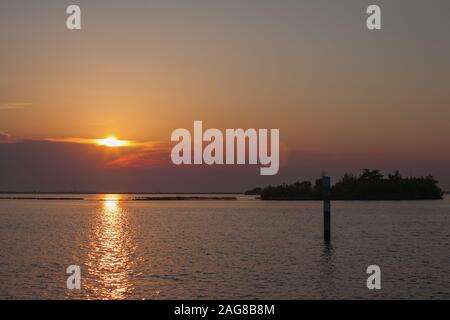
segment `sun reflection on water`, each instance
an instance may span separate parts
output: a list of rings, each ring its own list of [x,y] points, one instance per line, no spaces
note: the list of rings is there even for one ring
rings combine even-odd
[[[121,205],[121,195],[104,195],[101,200],[101,204],[97,209],[95,223],[90,237],[87,266],[92,280],[85,286],[88,288],[89,296],[96,299],[124,299],[131,295],[134,289],[130,277],[133,272],[133,261],[132,256],[136,249],[132,236],[132,230],[127,212]]]

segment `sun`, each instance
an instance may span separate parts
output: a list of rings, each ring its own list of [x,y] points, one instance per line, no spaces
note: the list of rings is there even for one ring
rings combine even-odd
[[[110,136],[104,139],[98,139],[97,142],[98,145],[110,147],[123,147],[128,145],[129,144],[128,141],[122,140],[120,140],[113,136]]]

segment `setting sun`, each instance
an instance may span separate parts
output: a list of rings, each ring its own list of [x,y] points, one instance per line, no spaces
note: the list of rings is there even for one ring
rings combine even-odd
[[[98,145],[110,147],[121,147],[126,146],[129,144],[128,141],[122,140],[120,140],[113,136],[110,136],[110,137],[103,139],[98,139],[97,142]]]

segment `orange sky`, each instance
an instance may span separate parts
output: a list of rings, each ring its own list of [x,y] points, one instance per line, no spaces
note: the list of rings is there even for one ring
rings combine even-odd
[[[446,1],[437,1],[432,7],[425,1],[397,1],[384,4],[383,30],[369,33],[364,24],[365,3],[360,1],[259,1],[184,1],[177,4],[164,1],[79,1],[83,14],[83,30],[74,32],[65,29],[65,1],[32,2],[20,0],[1,2],[0,13],[0,136],[11,141],[77,138],[96,139],[113,135],[125,140],[170,144],[170,133],[177,128],[192,128],[193,120],[201,120],[207,128],[278,128],[287,157],[297,153],[355,155],[388,159],[428,154],[431,159],[449,158],[450,116],[450,42],[448,38],[450,4]],[[418,25],[417,12],[424,13]],[[441,173],[447,167],[439,167]]]

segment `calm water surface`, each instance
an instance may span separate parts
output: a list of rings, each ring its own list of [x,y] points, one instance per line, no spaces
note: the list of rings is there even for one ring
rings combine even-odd
[[[253,298],[264,299],[381,298],[441,298],[450,299],[450,197],[441,201],[391,202],[334,202],[332,216],[332,242],[327,246],[322,239],[322,202],[266,202],[255,200],[251,197],[239,197],[239,201],[188,201],[142,202],[127,201],[128,195],[81,195],[85,201],[0,200],[0,299],[64,299],[68,298],[97,299],[154,299]],[[382,272],[382,291],[369,291],[366,287],[366,267],[372,264],[380,265]],[[70,265],[81,265],[82,289],[78,291],[66,290],[66,268]]]

